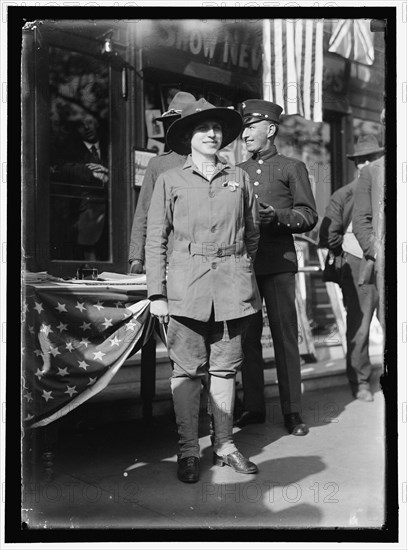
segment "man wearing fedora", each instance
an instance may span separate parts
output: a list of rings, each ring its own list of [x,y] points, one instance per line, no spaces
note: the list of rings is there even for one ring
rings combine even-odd
[[[186,159],[186,155],[181,155],[171,150],[151,159],[148,164],[146,170],[137,204],[132,226],[129,249],[129,256],[130,272],[135,273],[143,273],[145,260],[145,247],[147,227],[147,217],[153,191],[156,181],[159,175],[169,169],[180,165],[184,163]],[[164,133],[166,134],[170,125],[180,117],[182,110],[187,104],[195,101],[195,97],[191,94],[187,92],[180,91],[175,94],[168,107],[168,111],[162,114],[163,115],[155,120],[163,121],[164,129]]]
[[[198,432],[201,381],[208,375],[209,397],[214,422],[213,463],[220,466],[228,466],[240,474],[255,474],[258,467],[238,451],[233,440],[233,415],[236,373],[243,359],[242,336],[252,315],[262,308],[253,268],[259,237],[259,220],[258,207],[248,175],[241,169],[230,165],[217,156],[217,152],[238,137],[242,127],[242,118],[238,112],[227,108],[216,108],[203,98],[184,107],[180,118],[171,125],[167,134],[167,145],[180,155],[189,155],[183,164],[160,175],[155,186],[148,215],[146,250],[146,265],[148,296],[151,301],[150,312],[162,323],[168,323],[167,346],[173,365],[171,387],[179,436],[178,477],[184,483],[198,482],[200,452]],[[173,249],[166,274],[168,234],[174,234]]]
[[[340,273],[340,284],[342,291],[344,305],[347,311],[346,322],[346,339],[347,343],[346,362],[346,372],[352,393],[355,398],[365,402],[373,401],[369,380],[372,371],[372,367],[369,356],[369,338],[370,326],[374,312],[378,304],[378,294],[372,278],[372,270],[367,274],[366,268],[368,264],[363,259],[363,251],[353,231],[352,218],[356,190],[360,183],[359,176],[362,168],[383,155],[384,148],[380,147],[375,136],[371,135],[360,136],[356,144],[354,153],[346,155],[350,160],[354,161],[357,171],[356,177],[353,181],[339,189],[332,195],[319,231],[320,247],[328,248],[335,257],[335,263]],[[363,285],[358,284],[361,275],[367,277]]]
[[[301,379],[297,316],[295,302],[295,277],[298,267],[293,234],[310,231],[317,223],[316,207],[306,167],[302,161],[279,154],[274,143],[278,131],[282,107],[272,102],[250,98],[242,103],[244,126],[242,137],[252,157],[239,165],[249,174],[260,208],[260,242],[254,266],[259,290],[265,302],[274,347],[281,407],[286,429],[290,434],[301,436],[308,434],[308,428],[301,418]],[[253,423],[265,422],[264,376],[261,339],[263,323],[261,310],[251,323],[243,344],[245,358],[242,367],[242,376],[245,410],[235,424],[240,427]]]
[[[385,155],[381,153],[381,157],[373,161],[367,166],[362,168],[354,200],[354,208],[352,220],[355,235],[363,251],[364,260],[374,273],[374,283],[378,292],[379,300],[377,313],[384,335],[385,333],[385,256],[385,203],[386,189],[385,166]],[[385,109],[383,109],[379,119],[385,129]],[[358,284],[363,284],[366,278],[362,272]]]

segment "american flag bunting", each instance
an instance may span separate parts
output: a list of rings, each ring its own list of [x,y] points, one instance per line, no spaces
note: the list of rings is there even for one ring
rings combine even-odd
[[[369,65],[374,64],[374,49],[373,34],[370,28],[370,20],[364,19],[356,19],[354,20],[339,20],[333,24],[332,34],[329,41],[328,51],[335,53],[353,61]]]
[[[135,297],[113,291],[100,293],[88,292],[75,293],[62,289],[48,289],[28,285],[22,303],[22,417],[26,428],[43,426],[65,415],[106,387],[128,357],[142,347],[152,333],[153,321],[149,312],[149,300],[142,296]]]
[[[310,19],[304,20],[287,20],[276,19],[263,21],[263,98],[281,105],[284,109],[283,114],[290,115],[296,114],[315,122],[322,122],[322,88],[323,66],[323,21]]]

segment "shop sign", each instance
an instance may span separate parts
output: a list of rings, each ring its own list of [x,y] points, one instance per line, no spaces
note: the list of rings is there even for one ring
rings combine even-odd
[[[154,21],[154,32],[150,32],[144,39],[143,48],[147,57],[150,50],[160,49],[164,55],[172,54],[171,50],[179,56],[185,56],[190,60],[191,56],[201,63],[205,63],[229,70],[236,70],[251,74],[257,73],[261,67],[262,55],[262,49],[261,30],[253,24],[249,25],[216,21],[194,21]]]

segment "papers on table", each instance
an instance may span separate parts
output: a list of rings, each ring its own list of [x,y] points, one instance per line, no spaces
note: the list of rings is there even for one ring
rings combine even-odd
[[[46,283],[50,282],[57,283],[61,283],[65,285],[71,285],[108,286],[137,285],[146,285],[146,274],[131,274],[129,275],[120,273],[106,272],[101,273],[96,280],[88,279],[64,279],[52,276],[46,272],[40,272],[34,273],[25,271],[23,273],[24,283],[27,284]]]
[[[103,272],[98,276],[97,280],[87,279],[73,279],[68,282],[75,284],[82,284],[94,286],[106,286],[139,285],[146,285],[146,274],[130,274],[130,275],[118,273],[110,272]]]
[[[146,284],[146,274],[123,274],[111,272],[102,272],[98,277],[98,281],[107,281],[112,284],[116,283],[117,284]]]
[[[24,282],[24,283],[28,284],[44,282],[57,281],[63,281],[63,279],[56,277],[53,276],[46,272],[47,271],[41,272],[35,272],[23,271],[22,274]]]

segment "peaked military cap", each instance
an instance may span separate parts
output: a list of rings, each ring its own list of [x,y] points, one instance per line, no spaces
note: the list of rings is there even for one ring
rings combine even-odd
[[[242,112],[243,120],[245,125],[261,120],[264,120],[279,124],[280,120],[280,116],[283,110],[281,106],[272,102],[259,99],[249,99],[242,102]]]

